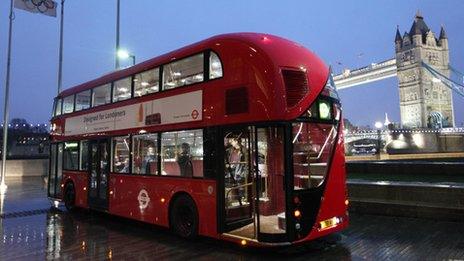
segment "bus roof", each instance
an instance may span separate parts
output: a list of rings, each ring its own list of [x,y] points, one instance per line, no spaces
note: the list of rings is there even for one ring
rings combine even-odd
[[[187,56],[209,49],[213,49],[215,44],[219,44],[224,41],[231,40],[240,41],[262,50],[269,56],[280,56],[282,59],[282,52],[285,56],[285,49],[290,47],[293,48],[297,47],[304,48],[303,46],[289,40],[273,35],[261,33],[246,33],[234,33],[218,35],[190,45],[181,48],[137,64],[128,68],[114,71],[94,79],[65,90],[60,93],[58,97],[63,97],[77,93],[120,79],[127,77],[132,75]],[[318,64],[323,65],[323,63],[318,57],[311,53],[312,57],[311,58]],[[327,66],[323,66],[326,70]]]

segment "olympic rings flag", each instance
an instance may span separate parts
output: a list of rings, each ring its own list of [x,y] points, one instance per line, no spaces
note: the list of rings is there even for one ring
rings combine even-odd
[[[14,7],[20,9],[34,13],[44,14],[45,15],[49,16],[56,17],[57,4],[55,1],[49,0],[14,0]]]

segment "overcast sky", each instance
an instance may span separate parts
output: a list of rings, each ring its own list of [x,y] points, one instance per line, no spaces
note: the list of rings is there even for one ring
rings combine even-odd
[[[464,0],[450,1],[425,0],[409,1],[373,1],[369,0],[337,1],[256,1],[252,0],[164,1],[121,0],[121,46],[135,54],[138,62],[148,59],[217,34],[236,32],[260,32],[278,35],[300,43],[315,52],[328,64],[332,64],[337,72],[345,68],[355,68],[392,58],[394,54],[394,36],[398,24],[402,33],[410,30],[417,9],[421,11],[428,26],[438,35],[442,23],[449,39],[451,65],[464,72]],[[30,13],[15,9],[10,98],[10,117],[22,117],[33,123],[44,123],[49,121],[53,97],[56,95],[58,59],[59,19]],[[115,27],[116,0],[65,0],[65,27],[63,84],[65,88],[90,80],[114,69]],[[346,118],[358,125],[371,125],[377,120],[383,120],[386,111],[391,121],[400,121],[399,108],[398,81],[395,77],[382,81],[340,91]],[[0,83],[1,113],[3,113],[3,102],[6,61],[9,0],[1,0],[0,5]],[[456,124],[461,127],[464,123],[464,98],[454,93]]]

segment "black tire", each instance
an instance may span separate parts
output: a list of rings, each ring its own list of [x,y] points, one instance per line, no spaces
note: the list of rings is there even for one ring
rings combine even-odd
[[[175,199],[171,206],[170,211],[170,229],[175,233],[180,236],[184,238],[195,238],[198,234],[198,225],[199,221],[197,209],[195,204],[190,197],[185,195],[181,195]]]
[[[68,211],[72,211],[75,210],[75,191],[73,183],[67,183],[65,187],[63,199],[65,206]]]

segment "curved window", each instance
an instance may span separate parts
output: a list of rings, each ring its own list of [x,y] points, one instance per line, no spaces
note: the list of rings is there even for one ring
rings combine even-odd
[[[222,65],[220,60],[218,56],[215,52],[211,52],[210,54],[209,61],[209,79],[214,79],[219,78],[223,76]]]
[[[336,125],[321,123],[297,122],[292,124],[293,161],[294,183],[294,189],[296,190],[312,188],[320,186],[326,177],[328,170],[328,165],[330,161],[332,147],[334,146],[337,132]]]

